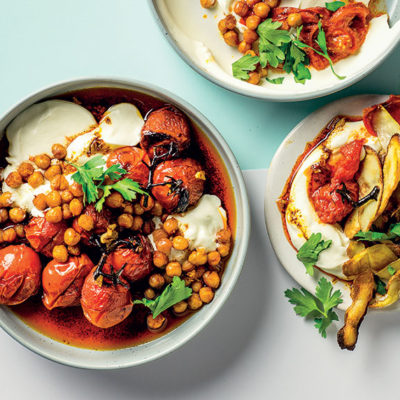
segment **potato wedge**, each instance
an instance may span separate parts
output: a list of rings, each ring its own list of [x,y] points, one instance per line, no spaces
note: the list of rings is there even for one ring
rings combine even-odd
[[[400,294],[400,271],[398,271],[390,278],[386,288],[387,293],[384,296],[376,295],[375,299],[370,303],[370,308],[384,308],[389,306],[393,304],[399,300]]]
[[[379,209],[377,213],[377,217],[383,213],[387,206],[390,198],[396,189],[399,183],[400,177],[400,138],[399,134],[396,134],[391,137],[390,142],[388,146],[387,153],[384,161],[383,168],[383,191],[380,204]]]
[[[400,259],[397,260],[387,265],[386,267],[379,271],[375,273],[379,278],[384,279],[389,281],[392,277],[388,270],[390,265],[396,272],[400,270]]]
[[[361,241],[357,241],[354,240],[350,241],[349,245],[346,251],[348,257],[351,258],[365,250],[365,246]]]
[[[365,271],[356,277],[353,282],[351,289],[352,304],[347,310],[345,314],[345,325],[338,331],[337,338],[339,346],[343,349],[354,350],[358,337],[358,333],[359,327],[367,311],[368,305],[372,298],[375,288],[374,276],[372,271]]]
[[[376,186],[379,190],[378,197],[376,200],[372,199],[365,204],[355,209],[348,218],[344,227],[344,231],[347,237],[352,238],[360,231],[366,232],[370,229],[375,219],[379,209],[383,191],[383,176],[381,162],[376,152],[368,146],[364,146],[366,153],[366,155],[360,166],[360,174],[357,180],[359,187],[359,198],[363,198],[370,193]]]
[[[395,254],[387,245],[383,244],[376,244],[376,245],[369,247],[357,254],[349,260],[343,264],[342,268],[343,272],[349,279],[353,279],[360,274],[366,271],[371,271],[376,273],[387,266],[389,264],[397,260],[398,258]]]

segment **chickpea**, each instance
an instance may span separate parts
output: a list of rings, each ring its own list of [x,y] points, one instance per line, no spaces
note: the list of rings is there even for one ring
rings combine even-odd
[[[119,208],[123,206],[124,200],[122,196],[119,192],[113,192],[106,198],[105,202],[108,207],[113,208]]]
[[[62,218],[63,220],[63,215],[62,210],[60,206],[52,208],[51,208],[46,212],[45,217],[48,222],[52,223],[56,223],[61,222]]]
[[[75,182],[71,185],[70,185],[69,189],[71,192],[75,197],[79,197],[83,196],[83,192],[82,187],[79,183]]]
[[[176,218],[172,217],[170,218],[169,218],[164,222],[163,227],[165,231],[168,235],[173,235],[178,229],[178,221]]]
[[[179,276],[182,274],[182,270],[181,265],[179,262],[171,262],[169,263],[168,263],[165,270],[167,275],[171,277],[178,276]]]
[[[200,3],[202,7],[206,9],[213,8],[215,6],[216,2],[216,0],[200,0]]]
[[[185,237],[181,236],[177,236],[173,238],[172,243],[173,247],[177,250],[184,250],[188,248],[189,244],[188,240]]]
[[[51,150],[53,154],[54,158],[61,160],[65,158],[67,154],[67,151],[65,147],[61,144],[54,144],[51,149]]]
[[[172,242],[167,238],[162,238],[155,242],[157,250],[167,255],[169,255],[170,252],[172,247]]]
[[[32,164],[28,162],[22,162],[19,166],[17,172],[18,170],[18,172],[25,181],[34,171],[34,168]]]
[[[20,224],[18,224],[14,226],[14,231],[15,229],[16,235],[20,238],[21,238],[25,237],[25,233],[24,226]]]
[[[221,256],[222,257],[227,257],[229,254],[230,250],[230,246],[227,244],[220,244],[217,249]]]
[[[82,228],[87,231],[90,231],[94,229],[94,220],[92,216],[84,214],[81,214],[78,219],[78,225]]]
[[[184,272],[188,272],[193,270],[195,266],[193,265],[195,264],[193,264],[186,260],[187,261],[184,261],[182,265],[182,269]]]
[[[133,224],[133,216],[129,214],[124,213],[124,214],[119,215],[117,222],[120,227],[127,229],[131,228]]]
[[[231,14],[230,14],[225,17],[225,25],[228,30],[233,30],[236,26],[237,22],[235,17]]]
[[[135,231],[137,231],[141,229],[143,225],[143,220],[140,216],[137,216],[133,217],[133,223],[131,229]]]
[[[228,30],[223,36],[225,43],[230,46],[235,47],[237,46],[238,42],[238,35],[235,31],[231,30]]]
[[[155,216],[160,216],[162,215],[163,209],[160,203],[156,201],[151,211],[151,214]]]
[[[219,264],[221,260],[221,256],[218,251],[213,251],[209,253],[208,254],[207,256],[208,260],[208,264],[211,266],[215,266]]]
[[[64,204],[62,205],[62,209],[63,219],[65,220],[69,219],[73,217],[72,213],[71,213],[69,204]]]
[[[187,300],[189,308],[192,310],[196,310],[202,307],[203,303],[201,299],[200,298],[199,294],[195,293],[193,293]]]
[[[215,271],[208,271],[204,273],[203,277],[202,277],[205,284],[211,288],[216,289],[219,287],[220,283],[220,278],[217,272]]]
[[[76,168],[73,166],[65,162],[63,162],[61,163],[62,173],[65,175],[69,175],[75,172],[76,172]]]
[[[187,311],[188,306],[187,302],[183,301],[180,301],[173,306],[173,310],[175,314],[182,314]]]
[[[250,50],[246,52],[245,55],[249,55],[253,57],[257,55],[253,50]]]
[[[227,29],[226,25],[226,21],[225,19],[221,19],[218,24],[218,28],[222,35],[226,33],[228,29]]]
[[[250,15],[246,20],[246,24],[247,28],[252,30],[256,30],[261,21],[261,19],[259,16],[255,15]]]
[[[231,233],[229,229],[223,229],[218,232],[217,233],[216,238],[219,243],[225,243],[230,242],[231,238]]]
[[[198,293],[200,290],[202,286],[202,283],[198,281],[197,281],[192,284],[192,288],[193,292]]]
[[[233,8],[234,12],[238,15],[242,17],[245,17],[249,11],[249,6],[243,1],[236,1]]]
[[[201,279],[203,275],[206,271],[206,268],[203,266],[199,266],[196,270],[196,278],[197,280]]]
[[[155,203],[152,197],[150,196],[143,195],[140,200],[140,204],[143,208],[145,212],[150,211],[153,207]]]
[[[22,182],[22,176],[16,171],[14,171],[10,173],[5,180],[5,182],[9,187],[13,188],[17,188],[21,186]]]
[[[61,198],[63,203],[70,203],[73,199],[74,197],[72,193],[68,190],[63,190],[61,193]]]
[[[144,292],[144,296],[148,299],[150,300],[155,298],[156,295],[154,290],[151,288],[147,288]]]
[[[297,27],[301,25],[302,25],[302,17],[300,13],[292,13],[288,15],[287,19],[287,23],[288,23],[290,27]]]
[[[3,223],[7,221],[8,219],[8,212],[6,208],[0,208],[0,223]]]
[[[78,244],[81,238],[79,233],[77,232],[72,228],[68,228],[64,233],[64,241],[66,245],[70,246],[74,246]]]
[[[196,270],[194,269],[186,273],[187,278],[188,278],[193,282],[195,279],[196,281]]]
[[[12,200],[12,193],[10,192],[5,192],[0,195],[0,207],[7,207],[11,205],[13,201]]]
[[[251,44],[257,40],[259,38],[257,33],[254,30],[246,29],[243,34],[243,38],[245,42]],[[248,52],[250,50],[249,48]],[[255,56],[255,53],[254,54]]]
[[[277,7],[277,6],[279,2],[279,0],[264,0],[264,1],[270,8],[274,8]]]
[[[44,175],[46,179],[50,181],[55,177],[59,175],[62,173],[60,165],[56,164],[55,165],[51,165],[45,172]]]
[[[154,224],[152,220],[146,220],[143,225],[142,230],[144,234],[149,235],[153,232],[154,228]]]
[[[263,19],[267,18],[268,15],[270,11],[270,7],[264,2],[260,2],[256,4],[255,5],[253,9],[255,15]]]
[[[170,284],[173,280],[173,277],[171,277],[165,273],[163,276],[166,284]]]
[[[53,190],[46,195],[46,201],[49,207],[56,207],[61,205],[62,203],[62,201],[60,193],[54,190]]]
[[[81,214],[83,210],[83,205],[82,201],[76,198],[74,198],[69,204],[69,209],[73,216],[77,216]]]
[[[152,315],[148,315],[147,318],[147,326],[149,330],[156,333],[160,332],[165,329],[167,323],[167,319],[161,314],[154,318],[153,319]]]
[[[3,241],[8,242],[13,242],[16,240],[17,236],[16,232],[14,228],[11,227],[6,229],[3,232]]]
[[[43,174],[39,171],[35,171],[28,179],[27,181],[30,186],[34,188],[36,188],[40,186],[44,183],[44,179]]]
[[[250,44],[243,40],[243,41],[240,42],[238,46],[238,51],[244,54],[249,50],[251,49],[251,44]]]
[[[15,223],[19,223],[23,221],[24,220],[26,216],[26,211],[19,207],[14,207],[9,210],[9,217],[11,221]]]
[[[135,203],[133,207],[134,209],[134,213],[137,215],[143,215],[145,211],[143,207],[138,203]]]
[[[152,234],[153,235],[153,239],[155,243],[162,239],[168,238],[168,234],[167,233],[164,229],[160,228],[156,229],[155,229]]]
[[[246,0],[247,5],[252,8],[253,6],[254,8],[254,5],[258,3],[260,0]]]
[[[63,263],[65,263],[68,259],[68,253],[67,248],[63,245],[56,245],[58,246],[54,246],[52,253],[53,258],[57,261]]]
[[[268,68],[261,68],[260,71],[261,77],[265,77],[268,76]]]
[[[81,252],[80,251],[80,247],[78,246],[68,246],[68,249],[67,247],[69,254],[70,254],[74,256],[79,256]]]
[[[164,277],[160,274],[152,274],[149,278],[149,284],[152,288],[157,289],[159,289],[163,287],[165,283],[165,281]]]
[[[33,162],[35,163],[37,167],[42,169],[45,170],[50,167],[51,161],[51,160],[49,156],[45,154],[40,154],[42,155],[38,155],[33,158]]]
[[[51,188],[54,190],[64,190],[68,189],[69,185],[69,184],[65,176],[60,174],[53,177],[50,181]]]
[[[261,77],[260,73],[256,72],[249,72],[249,79],[246,81],[251,84],[258,85],[260,81]]]
[[[40,192],[33,200],[33,204],[38,210],[42,211],[46,209],[48,207],[46,199],[47,196],[45,194],[41,193]]]
[[[207,255],[204,250],[205,249],[200,249],[193,251],[189,256],[188,258],[189,262],[190,262],[196,266],[198,266],[203,265],[207,263]]]
[[[211,302],[212,301],[214,297],[214,293],[210,287],[202,287],[199,292],[199,295],[202,302],[207,304]]]
[[[161,268],[162,268],[166,266],[168,262],[168,257],[163,253],[159,251],[155,251],[153,255],[153,263],[156,267]]]

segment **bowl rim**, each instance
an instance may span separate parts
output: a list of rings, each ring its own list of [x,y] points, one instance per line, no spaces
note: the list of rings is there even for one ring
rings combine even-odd
[[[235,196],[236,214],[236,226],[238,222],[238,206],[242,205],[241,241],[235,241],[237,248],[237,256],[230,267],[233,271],[231,278],[224,290],[219,297],[219,301],[215,304],[210,303],[210,308],[199,310],[207,312],[204,318],[200,318],[184,337],[177,341],[169,341],[162,350],[149,357],[143,357],[135,360],[135,355],[132,354],[133,361],[109,365],[104,362],[100,365],[85,364],[84,362],[77,362],[69,360],[67,356],[60,356],[45,351],[39,345],[35,345],[26,340],[10,327],[0,317],[0,327],[10,336],[26,348],[47,359],[65,365],[83,369],[105,370],[126,368],[140,365],[165,356],[185,344],[201,331],[215,316],[222,307],[234,288],[241,272],[247,251],[250,235],[251,218],[247,192],[243,176],[238,163],[231,149],[221,134],[211,122],[195,107],[179,96],[165,89],[154,84],[132,79],[123,79],[111,76],[96,76],[94,77],[86,77],[72,78],[39,88],[16,103],[0,115],[0,126],[4,120],[10,119],[5,126],[23,110],[30,106],[47,98],[72,91],[86,88],[105,87],[123,87],[127,89],[145,93],[149,95],[170,101],[187,114],[196,118],[204,125],[204,133],[213,145],[218,144],[224,152],[217,151],[224,165],[228,172],[228,176],[235,179],[239,185],[232,185]],[[66,345],[51,338],[48,338],[58,344],[85,351],[93,351],[93,350]],[[164,336],[168,336],[184,325],[186,321]],[[116,350],[128,350],[136,347],[136,346]],[[29,329],[35,330],[28,325],[24,323]],[[147,342],[147,346],[153,342]],[[46,335],[38,334],[47,338]]]
[[[258,93],[245,89],[241,90],[232,86],[217,78],[202,69],[185,53],[174,39],[169,29],[158,11],[157,0],[147,0],[153,16],[159,28],[164,36],[175,51],[188,66],[206,79],[220,87],[237,94],[248,97],[266,101],[285,102],[294,102],[314,99],[330,95],[345,89],[360,81],[383,63],[392,53],[400,41],[400,20],[390,29],[397,29],[398,33],[397,37],[395,36],[383,57],[376,57],[374,62],[367,64],[361,70],[359,74],[343,80],[338,80],[337,84],[330,87],[303,94],[281,95],[265,93]]]

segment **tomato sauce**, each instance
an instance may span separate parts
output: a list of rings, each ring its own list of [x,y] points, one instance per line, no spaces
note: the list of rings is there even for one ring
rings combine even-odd
[[[159,334],[148,332],[146,323],[147,309],[141,305],[135,305],[130,316],[120,324],[107,329],[98,328],[87,321],[80,307],[56,308],[50,311],[43,306],[40,293],[19,305],[10,308],[14,313],[33,329],[55,340],[69,345],[96,350],[109,350],[130,347],[148,342],[164,335],[176,328],[190,317],[191,313],[179,317],[169,314],[167,328]],[[236,226],[236,207],[232,185],[226,168],[217,150],[199,127],[192,122],[192,146],[188,154],[200,161],[204,167],[207,177],[205,193],[214,194],[219,197],[227,213],[228,223],[234,239]],[[111,105],[123,102],[133,103],[144,116],[152,110],[164,106],[164,102],[157,98],[134,91],[124,89],[104,88],[95,88],[67,93],[56,98],[77,102],[91,111],[99,122],[102,115]],[[143,290],[143,283],[139,282],[135,284],[134,291]]]

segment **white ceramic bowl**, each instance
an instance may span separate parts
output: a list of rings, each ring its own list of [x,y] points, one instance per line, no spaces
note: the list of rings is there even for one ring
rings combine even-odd
[[[216,292],[214,300],[175,329],[160,338],[148,343],[124,349],[108,351],[95,351],[69,346],[42,335],[25,324],[7,307],[0,307],[0,326],[11,336],[27,348],[47,358],[60,363],[81,368],[98,369],[113,369],[134,366],[153,360],[169,353],[184,344],[206,326],[219,310],[231,292],[239,276],[247,249],[250,229],[250,216],[247,195],[241,171],[235,158],[224,139],[216,129],[200,112],[183,100],[165,90],[148,84],[132,81],[99,78],[97,79],[84,79],[65,82],[43,89],[21,101],[3,116],[0,120],[0,134],[3,134],[5,128],[18,114],[31,105],[40,101],[72,91],[89,88],[104,87],[119,88],[133,90],[153,96],[178,107],[203,131],[215,147],[226,167],[232,184],[236,206],[236,237],[231,256],[227,264],[220,288]]]
[[[359,81],[375,69],[391,52],[400,40],[400,0],[386,0],[391,29],[384,31],[371,32],[358,55],[347,58],[335,64],[335,70],[340,74],[347,77],[343,80],[338,80],[331,72],[329,68],[323,71],[313,71],[313,79],[307,81],[305,85],[294,83],[292,78],[287,78],[282,85],[277,85],[266,83],[261,86],[253,85],[237,79],[232,76],[231,69],[232,62],[240,58],[243,54],[225,44],[218,30],[217,23],[224,15],[224,9],[218,5],[215,9],[207,10],[200,7],[200,0],[148,0],[156,20],[162,32],[172,46],[186,63],[207,79],[224,88],[243,95],[266,100],[283,101],[298,101],[325,96],[343,89]]]
[[[341,99],[327,105],[308,116],[291,131],[278,149],[273,159],[268,172],[265,195],[265,220],[270,239],[275,252],[282,265],[287,271],[299,284],[314,294],[317,282],[321,276],[329,277],[316,269],[314,278],[306,274],[304,266],[296,257],[296,253],[285,236],[282,224],[281,216],[276,203],[281,194],[298,156],[302,154],[307,143],[313,140],[332,118],[338,115],[362,115],[362,110],[367,107],[384,101],[389,97],[386,95],[359,95]],[[351,303],[349,287],[340,281],[335,281],[334,286],[342,291],[344,302],[338,306],[345,311]],[[400,308],[399,302],[389,309]]]

